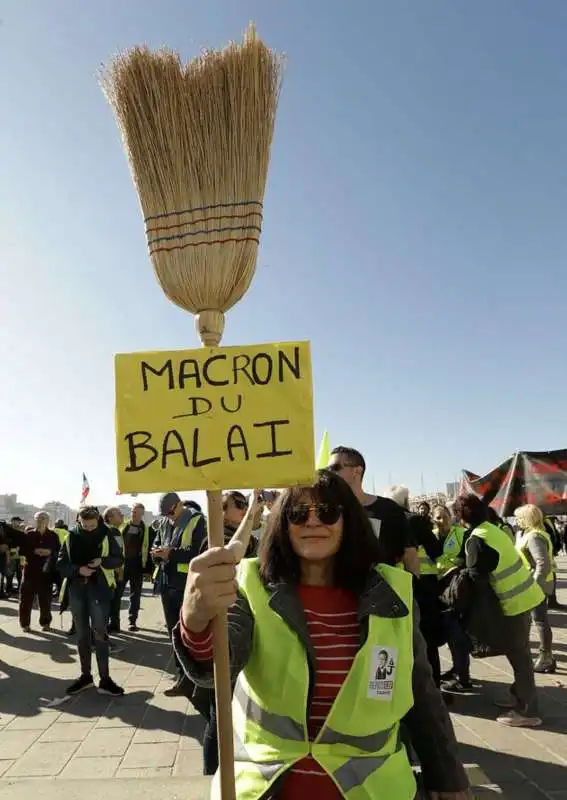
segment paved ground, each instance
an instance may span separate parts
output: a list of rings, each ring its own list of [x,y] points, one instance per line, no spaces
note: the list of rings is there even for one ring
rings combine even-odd
[[[125,794],[161,793],[165,784],[170,797],[188,800],[207,796],[207,781],[201,777],[200,719],[186,700],[165,698],[162,691],[170,685],[168,666],[171,651],[166,638],[159,602],[145,590],[141,620],[143,628],[138,634],[124,634],[116,639],[124,649],[112,659],[112,677],[127,689],[126,697],[116,700],[99,696],[92,690],[56,708],[49,708],[49,702],[64,695],[65,688],[77,675],[76,649],[59,628],[59,616],[55,617],[56,631],[46,634],[37,631],[37,611],[33,615],[34,633],[22,635],[17,620],[17,602],[0,600],[0,794],[3,800],[22,800],[32,790],[38,800],[79,800],[84,791],[84,782],[97,777],[106,800],[123,800]],[[567,622],[567,613],[553,612],[552,617],[559,670],[558,675],[538,677],[545,728],[535,731],[510,730],[496,724],[492,700],[505,690],[510,672],[505,659],[475,661],[473,675],[478,685],[477,694],[458,698],[452,717],[476,797],[503,797],[515,800],[567,799]],[[560,598],[567,603],[567,559],[562,558]],[[69,615],[64,616],[63,628],[69,627]],[[127,783],[115,779],[136,779]]]

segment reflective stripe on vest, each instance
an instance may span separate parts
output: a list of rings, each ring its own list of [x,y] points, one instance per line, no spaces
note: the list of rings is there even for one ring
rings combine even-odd
[[[244,559],[239,566],[240,591],[247,599],[254,618],[253,646],[249,660],[237,680],[233,695],[236,796],[252,800],[265,796],[275,781],[298,761],[310,754],[332,779],[344,797],[353,800],[388,797],[398,800],[413,800],[417,788],[404,746],[400,741],[399,724],[413,704],[412,683],[413,659],[413,600],[411,575],[394,567],[381,566],[376,569],[405,605],[409,613],[392,619],[370,615],[367,639],[358,652],[331,709],[316,738],[310,742],[306,722],[310,685],[309,666],[304,646],[297,634],[270,605],[270,595],[260,579],[257,559]],[[386,695],[380,698],[376,675],[378,653],[384,649],[395,666]],[[220,797],[218,775],[213,780],[212,797]]]
[[[544,583],[553,586],[554,574],[553,565],[554,561],[553,556],[553,547],[550,536],[546,530],[540,529],[535,529],[524,533],[518,538],[516,546],[521,556],[529,570],[533,573],[534,569],[530,560],[528,544],[530,535],[534,534],[545,543],[550,563],[550,569],[544,579]]]
[[[421,544],[417,549],[417,553],[420,565],[420,576],[431,575],[437,576],[438,571],[436,562],[429,557],[424,547]]]
[[[182,533],[179,546],[180,549],[185,549],[190,547],[192,543],[192,538],[195,528],[202,517],[200,514],[195,514],[189,521]],[[189,567],[189,563],[177,563],[176,567],[177,573],[188,573]],[[161,566],[168,562],[163,562],[156,565],[153,572],[152,578],[154,581],[157,579]]]
[[[179,546],[180,549],[187,549],[191,546],[193,533],[197,525],[201,518],[202,515],[196,514],[189,521],[182,533]],[[177,572],[182,573],[188,573],[189,567],[189,563],[177,563]]]
[[[535,583],[529,570],[506,533],[496,526],[486,522],[474,529],[470,534],[487,542],[485,543],[499,554],[499,561],[496,570],[490,574],[490,582],[500,602],[504,616],[515,616],[530,610],[534,608],[542,602],[544,598],[543,590]]]

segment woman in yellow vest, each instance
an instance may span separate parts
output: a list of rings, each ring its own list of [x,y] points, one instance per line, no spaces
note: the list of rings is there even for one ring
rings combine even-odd
[[[515,517],[520,531],[516,543],[516,547],[545,596],[541,603],[531,611],[532,620],[536,628],[540,644],[540,654],[534,665],[534,671],[538,673],[554,673],[556,669],[556,663],[552,651],[552,630],[549,622],[547,609],[548,599],[552,594],[554,585],[553,562],[553,547],[549,535],[544,526],[544,515],[536,505],[529,504],[519,507],[515,512]]]
[[[268,528],[261,541],[259,559],[243,559],[237,576],[236,564],[242,553],[232,546],[211,549],[191,561],[179,625],[174,629],[174,646],[188,676],[200,686],[213,686],[211,619],[228,608],[232,677],[234,682],[233,719],[236,745],[235,758],[236,795],[238,799],[319,800],[391,798],[397,800],[414,800],[417,786],[399,727],[403,721],[421,763],[425,785],[431,797],[458,800],[470,797],[447,710],[434,683],[414,611],[411,575],[384,562],[384,552],[363,509],[350,488],[336,473],[322,470],[314,486],[284,490],[272,511]],[[215,777],[211,796],[219,798],[220,789]]]
[[[506,656],[514,672],[514,680],[509,697],[498,703],[499,707],[509,709],[508,713],[499,716],[497,722],[512,727],[538,727],[543,723],[539,715],[534,673],[529,641],[530,612],[544,600],[544,594],[507,534],[498,527],[487,521],[488,514],[487,507],[476,495],[471,494],[458,498],[455,509],[459,521],[468,528],[465,547],[466,567],[472,576],[487,577],[507,620],[506,628],[510,638],[506,645]]]

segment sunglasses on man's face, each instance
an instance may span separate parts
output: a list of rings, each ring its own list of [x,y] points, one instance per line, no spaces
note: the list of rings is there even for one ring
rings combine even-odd
[[[315,504],[298,504],[290,507],[287,511],[287,518],[289,523],[296,525],[301,525],[306,523],[309,517],[311,510],[313,510],[320,522],[324,525],[333,525],[340,519],[342,512],[342,505],[323,503],[317,503]]]

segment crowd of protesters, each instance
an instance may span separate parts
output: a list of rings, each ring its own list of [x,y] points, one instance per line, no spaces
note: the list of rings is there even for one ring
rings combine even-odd
[[[20,627],[30,633],[32,608],[37,600],[41,630],[51,628],[53,599],[71,612],[82,671],[66,692],[72,696],[93,686],[92,653],[98,666],[98,692],[115,696],[125,693],[109,676],[113,636],[121,631],[121,601],[127,589],[127,628],[136,634],[144,579],[150,579],[161,600],[175,665],[174,682],[165,694],[188,697],[206,721],[203,743],[204,774],[215,774],[218,764],[211,621],[218,612],[228,608],[236,734],[248,756],[236,762],[237,796],[270,796],[282,798],[345,797],[358,780],[331,745],[343,741],[366,757],[364,741],[373,743],[371,752],[391,766],[390,786],[397,782],[400,797],[413,797],[413,772],[401,750],[417,755],[425,789],[438,798],[469,798],[465,774],[458,758],[447,706],[458,703],[458,695],[477,691],[470,674],[471,657],[506,656],[515,677],[509,693],[499,701],[501,725],[529,728],[542,726],[535,675],[556,672],[549,612],[562,609],[556,598],[556,557],[566,542],[558,519],[546,517],[536,505],[520,506],[506,523],[475,495],[460,496],[453,504],[430,507],[425,501],[411,511],[408,489],[392,485],[382,497],[364,491],[365,461],[359,450],[338,446],[312,487],[245,494],[234,490],[223,495],[225,548],[207,549],[207,521],[201,507],[171,491],[159,499],[160,518],[150,526],[144,522],[144,506],[136,502],[127,521],[118,508],[83,507],[70,531],[59,519],[52,528],[48,514],[40,511],[29,528],[18,517],[0,525],[0,596],[18,594]],[[379,794],[384,779],[377,768],[363,778]],[[442,673],[439,648],[448,644],[453,664]],[[533,624],[539,643],[539,655],[532,661],[529,636]],[[271,777],[261,765],[267,745],[273,757]],[[380,701],[378,720],[367,714]],[[308,722],[305,730],[294,729],[300,719]]]

